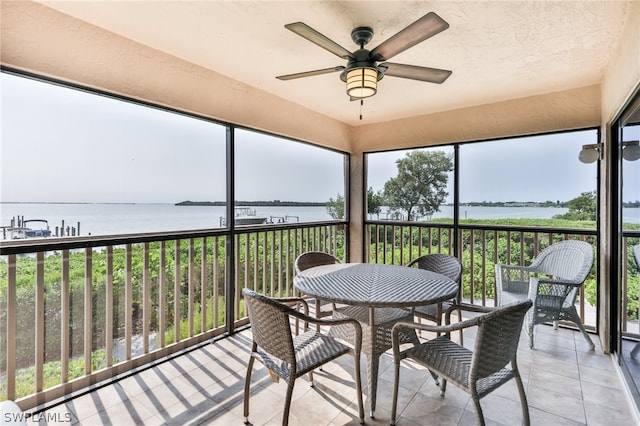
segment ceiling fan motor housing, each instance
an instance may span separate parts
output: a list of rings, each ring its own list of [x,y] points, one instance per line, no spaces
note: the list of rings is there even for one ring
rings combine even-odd
[[[382,71],[376,66],[376,61],[371,59],[370,55],[370,51],[366,49],[360,49],[352,53],[353,57],[348,58],[348,62],[346,67],[340,75],[341,81],[346,82],[347,78],[347,74],[352,70],[358,68],[370,68],[376,70],[378,77],[377,76],[378,81],[381,80],[384,75]]]

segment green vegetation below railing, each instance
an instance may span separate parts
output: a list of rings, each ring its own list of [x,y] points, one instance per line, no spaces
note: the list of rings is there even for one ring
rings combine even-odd
[[[35,365],[16,370],[16,396],[20,398],[33,393],[35,386]],[[62,366],[60,360],[44,362],[43,367],[43,388],[46,389],[61,384],[61,376]],[[68,381],[72,380],[85,375],[85,362],[82,356],[69,360],[68,367]],[[194,316],[194,333],[198,334],[207,330],[213,329],[214,325],[213,311],[207,311],[206,327],[203,331],[201,326],[202,312],[197,304]],[[107,357],[104,349],[98,349],[91,352],[92,367],[90,371],[97,371],[107,367]],[[223,324],[225,319],[224,297],[219,297],[219,303],[220,309],[218,313],[217,324]],[[189,320],[181,320],[179,328],[181,339],[189,335]],[[165,332],[165,342],[167,346],[175,343],[175,333],[173,327]],[[6,382],[0,380],[0,401],[6,400]],[[240,303],[241,316],[245,315],[244,301]],[[112,360],[113,365],[117,365],[121,360],[114,356]]]
[[[546,229],[554,228],[561,229],[579,229],[596,230],[596,222],[592,221],[566,220],[568,219],[520,218],[488,219],[463,219],[461,218],[458,223],[463,226],[470,225],[485,226],[489,227],[494,226],[510,226],[526,228],[531,227],[538,227]],[[426,224],[433,223],[453,225],[453,218],[438,218],[430,221],[418,222]],[[636,225],[639,230],[640,225]]]

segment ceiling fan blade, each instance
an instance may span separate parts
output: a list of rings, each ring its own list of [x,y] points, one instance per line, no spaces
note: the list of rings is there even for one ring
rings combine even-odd
[[[337,66],[328,68],[310,71],[279,76],[275,78],[282,80],[289,80],[319,75],[340,71],[344,70],[346,68],[343,66]]]
[[[345,59],[348,58],[353,57],[352,53],[346,49],[302,22],[295,22],[284,26],[286,28],[321,47],[338,56]]]
[[[389,38],[371,51],[370,56],[373,60],[380,61],[384,61],[437,34],[448,28],[449,24],[432,11]]]
[[[440,84],[444,82],[452,73],[452,71],[448,70],[439,69],[417,66],[403,64],[389,63],[383,63],[378,66],[383,70],[386,68],[384,75],[428,82]]]

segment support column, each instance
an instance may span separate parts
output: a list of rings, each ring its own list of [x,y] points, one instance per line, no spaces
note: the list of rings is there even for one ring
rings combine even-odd
[[[350,213],[349,232],[349,261],[354,262],[360,262],[364,261],[363,252],[365,237],[364,233],[365,229],[364,225],[364,221],[366,210],[366,193],[364,173],[364,156],[362,152],[353,152],[350,157],[349,184],[349,209]]]

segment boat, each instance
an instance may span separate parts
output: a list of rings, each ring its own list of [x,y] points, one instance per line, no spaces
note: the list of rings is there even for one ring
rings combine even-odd
[[[52,233],[49,227],[48,221],[43,219],[30,219],[19,221],[19,226],[3,226],[2,229],[3,239],[10,239],[14,240],[16,239],[37,238],[50,237]]]
[[[265,216],[258,216],[256,210],[249,207],[236,207],[234,210],[234,225],[237,226],[251,225],[268,223],[269,218]],[[226,217],[220,217],[220,223],[222,227],[226,226]]]
[[[236,207],[234,210],[234,224],[237,226],[258,224],[262,224],[266,223],[268,218],[265,216],[258,216],[255,209],[251,209],[250,207]]]
[[[27,238],[33,238],[50,237],[52,234],[47,220],[43,219],[30,219],[22,221],[22,224],[25,229],[25,234]],[[38,227],[30,227],[37,224],[41,225]]]
[[[278,224],[295,222],[299,222],[299,216],[286,215],[284,216],[261,216],[257,214],[256,210],[249,207],[236,207],[234,210],[234,225],[238,226],[264,224]],[[224,217],[220,217],[220,222],[222,227],[226,226],[226,220]]]

